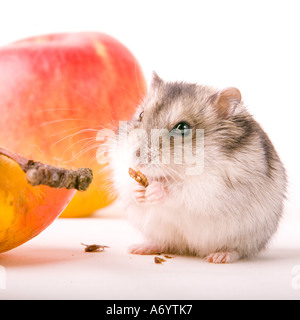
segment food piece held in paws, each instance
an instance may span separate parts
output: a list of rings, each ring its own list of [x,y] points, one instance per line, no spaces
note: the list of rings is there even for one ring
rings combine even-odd
[[[129,171],[128,171],[131,178],[132,178],[140,184],[146,188],[147,188],[149,184],[147,178],[141,171],[136,168],[135,169],[131,168],[129,168]]]
[[[82,243],[80,243],[84,246],[86,246],[85,251],[86,252],[100,252],[104,251],[105,248],[109,248],[109,246],[102,245],[92,244],[94,245],[89,245]]]

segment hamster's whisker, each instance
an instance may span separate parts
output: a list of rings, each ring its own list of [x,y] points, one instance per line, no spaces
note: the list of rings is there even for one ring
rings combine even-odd
[[[70,139],[70,141],[75,137],[80,134],[87,132],[96,132],[99,130],[93,129],[83,129],[81,130],[80,130],[74,133],[68,135],[60,139],[54,143],[51,147],[52,148],[56,146],[58,144],[68,139]],[[87,138],[87,139],[91,138],[96,140],[96,136],[92,137]],[[82,141],[81,139],[80,141]],[[77,141],[76,143],[78,143]]]
[[[57,107],[57,108],[44,109],[38,110],[34,113],[52,112],[56,112],[54,113],[61,111],[79,110],[81,109],[79,108],[64,108],[66,107],[61,108]]]
[[[58,132],[56,132],[50,135],[50,137],[53,137],[61,135],[71,131],[77,130],[76,131],[74,134],[75,134],[80,131],[85,129],[82,129],[87,127],[85,125],[81,125],[81,126],[74,127],[70,127],[66,129],[62,130]]]
[[[83,141],[88,141],[88,142],[84,144],[81,148],[81,150],[85,148],[85,146],[92,143],[93,145],[96,142],[95,137],[87,137],[89,138],[84,138],[76,142],[75,142],[68,147],[65,151],[66,152],[71,149],[75,146],[79,144],[85,142]]]
[[[65,118],[61,119],[58,119],[54,120],[41,123],[40,126],[44,126],[52,124],[55,124],[66,121],[88,121],[87,119],[71,118]]]
[[[76,154],[75,154],[74,158],[79,158],[88,152],[92,151],[94,149],[100,147],[97,145],[94,145],[90,146],[84,149],[85,150],[81,150]]]

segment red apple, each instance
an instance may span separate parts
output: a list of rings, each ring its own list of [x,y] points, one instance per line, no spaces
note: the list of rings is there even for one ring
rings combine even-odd
[[[83,193],[78,192],[62,215],[66,217],[86,216],[111,202],[109,173],[96,162],[97,143],[96,138],[99,129],[116,127],[119,121],[130,119],[146,92],[146,83],[139,65],[132,53],[118,41],[107,35],[100,33],[72,33],[40,36],[22,40],[0,48],[0,147],[5,148],[29,158],[54,165],[70,168],[79,167],[91,167],[94,172],[94,180],[88,191]]]

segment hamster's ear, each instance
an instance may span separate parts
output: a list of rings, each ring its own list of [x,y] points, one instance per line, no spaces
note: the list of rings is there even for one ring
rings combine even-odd
[[[159,86],[159,85],[163,83],[163,81],[154,70],[153,72],[151,86],[151,88],[155,88]]]
[[[217,110],[220,116],[223,118],[227,119],[233,115],[236,108],[239,103],[241,102],[242,98],[240,91],[237,88],[231,87],[220,91],[217,93],[211,96],[209,99],[212,104]]]

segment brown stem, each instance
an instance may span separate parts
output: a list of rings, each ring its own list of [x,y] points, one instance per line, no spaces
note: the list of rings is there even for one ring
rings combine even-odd
[[[7,150],[0,148],[0,154],[5,156],[13,160],[18,163],[21,168],[26,174],[27,181],[33,186],[45,185],[56,188],[76,189],[80,191],[84,191],[87,190],[93,178],[93,173],[91,169],[87,168],[81,168],[76,170],[66,169],[60,168],[29,160],[17,154],[15,154]]]

